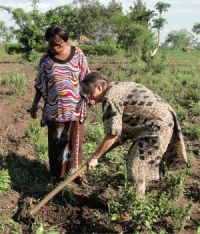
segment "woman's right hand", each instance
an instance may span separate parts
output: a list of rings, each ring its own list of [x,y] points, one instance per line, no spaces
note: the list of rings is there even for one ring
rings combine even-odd
[[[37,112],[38,108],[37,105],[32,105],[31,109],[30,110],[30,114],[32,118],[36,119],[37,117]]]
[[[87,171],[91,170],[93,166],[94,168],[98,163],[98,159],[94,157],[96,156],[94,155],[92,156],[88,159],[86,163],[87,169]]]

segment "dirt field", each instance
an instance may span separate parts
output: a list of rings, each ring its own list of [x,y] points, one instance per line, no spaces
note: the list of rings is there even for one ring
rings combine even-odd
[[[54,198],[54,205],[48,203],[38,212],[36,217],[29,219],[24,211],[24,201],[28,204],[35,204],[53,189],[43,184],[40,179],[39,172],[48,177],[49,175],[48,166],[41,165],[35,160],[37,156],[33,148],[29,142],[27,130],[32,120],[28,111],[31,105],[34,92],[33,83],[36,71],[35,68],[36,64],[23,64],[17,59],[11,59],[10,57],[0,58],[0,77],[6,74],[17,73],[24,73],[29,84],[24,94],[17,97],[12,100],[9,99],[10,93],[10,89],[0,89],[0,149],[4,151],[0,162],[1,167],[6,163],[10,165],[10,170],[14,168],[19,170],[15,176],[20,177],[20,170],[27,173],[27,176],[30,177],[30,184],[13,185],[11,190],[0,197],[0,217],[1,223],[5,220],[13,220],[17,223],[11,225],[16,232],[18,225],[22,229],[17,233],[33,233],[33,220],[38,221],[47,222],[52,227],[48,229],[60,233],[119,233],[123,231],[123,233],[133,233],[135,230],[128,230],[124,231],[124,224],[120,222],[112,228],[107,225],[106,218],[100,212],[98,218],[96,210],[107,210],[107,203],[110,198],[105,178],[96,185],[101,192],[101,196],[97,199],[94,195],[92,185],[89,185],[90,189],[83,188],[72,183],[69,188],[73,188],[73,202],[70,204],[59,204],[59,199],[65,195],[59,193]],[[192,145],[192,150],[196,157],[196,161],[192,169],[193,173],[187,180],[185,186],[192,191],[197,190],[195,181],[200,179],[199,142],[186,140],[186,145],[189,154]],[[200,209],[199,196],[196,196],[188,194],[188,200],[193,199],[194,204],[190,218],[185,224],[185,230],[180,232],[180,234],[195,234],[197,229],[200,224],[196,221],[200,220]],[[34,199],[30,201],[32,194],[32,182],[38,181],[38,188],[43,187],[42,192],[38,189],[38,193],[34,195]],[[90,65],[92,70],[97,70],[101,68],[101,64],[98,63]],[[0,233],[8,233],[2,229],[0,225]],[[91,228],[86,230],[86,226]],[[56,202],[60,205],[55,206]]]

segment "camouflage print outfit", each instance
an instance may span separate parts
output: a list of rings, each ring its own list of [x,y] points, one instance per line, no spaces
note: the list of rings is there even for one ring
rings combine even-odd
[[[126,157],[128,177],[130,181],[137,182],[160,180],[162,166],[164,161],[168,169],[175,165],[179,165],[188,161],[182,134],[176,115],[173,110],[162,98],[155,94],[150,90],[143,86],[133,82],[115,82],[107,92],[102,101],[103,113],[103,118],[105,133],[119,136],[122,135],[131,136],[132,144]]]

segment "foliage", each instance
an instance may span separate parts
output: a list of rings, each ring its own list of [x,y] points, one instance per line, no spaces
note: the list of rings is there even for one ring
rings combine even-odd
[[[167,9],[171,7],[171,4],[166,3],[162,2],[158,2],[157,4],[156,2],[155,9],[159,11],[160,17],[163,12],[167,12],[169,10]]]
[[[147,5],[140,0],[136,0],[138,1],[134,2],[134,7],[130,6],[130,18],[131,22],[133,22],[137,24],[141,25],[147,28],[149,27],[149,21],[156,15],[155,11],[147,10],[146,6]]]
[[[177,115],[179,120],[182,121],[187,119],[188,114],[188,110],[187,110],[178,104],[176,104],[175,109]]]
[[[83,1],[79,0],[77,0],[73,2],[78,8],[78,29],[79,35],[82,34],[87,36],[93,40],[96,44],[99,44],[106,40],[107,37],[111,38],[115,38],[115,33],[112,29],[119,25],[117,25],[116,18],[121,17],[122,15],[122,4],[115,1],[115,0],[108,3],[108,5],[101,4],[99,0],[87,0]]]
[[[28,61],[26,62],[31,62],[38,61],[41,56],[41,53],[33,49],[34,50],[31,50],[25,53],[22,53],[21,59],[22,58],[25,62]]]
[[[11,27],[7,28],[5,24],[5,22],[1,21],[0,22],[0,43],[4,42],[4,43],[6,42],[7,43],[11,41],[14,37],[13,32],[13,27]]]
[[[83,45],[78,46],[81,48],[86,55],[97,55],[95,56],[107,55],[111,56],[118,53],[118,48],[115,47],[117,46],[111,45],[99,45],[93,46]]]
[[[67,28],[70,33],[72,39],[78,39],[82,35],[89,37],[94,42],[99,45],[103,43],[115,44],[118,41],[124,48],[128,48],[130,43],[131,43],[129,52],[134,47],[134,43],[137,43],[132,53],[136,53],[134,57],[138,58],[138,54],[142,54],[144,59],[149,49],[151,50],[154,39],[151,29],[148,30],[150,20],[156,15],[155,12],[147,9],[145,4],[140,0],[134,3],[134,7],[130,7],[130,11],[126,14],[123,13],[122,3],[113,0],[106,5],[101,4],[99,0],[83,0],[85,1],[77,0],[73,2],[74,6],[70,5],[63,5],[50,10],[45,13],[41,13],[38,8],[39,0],[31,0],[32,6],[32,10],[27,13],[21,8],[14,9],[10,7],[0,6],[0,9],[6,11],[11,14],[13,19],[18,28],[12,31],[17,39],[25,48],[29,52],[33,49],[37,51],[44,51],[46,45],[43,37],[44,32],[49,25],[54,24],[60,24]],[[156,6],[160,13],[167,10],[170,4],[158,3],[161,5]],[[159,25],[154,22],[153,28],[157,28],[159,30],[163,27],[164,21],[161,22],[161,17]],[[139,30],[142,32],[138,32],[138,28],[135,25],[145,28]],[[135,40],[135,36],[139,36],[139,40]],[[137,31],[134,35],[134,28]],[[113,54],[113,49],[109,53]],[[24,56],[29,60],[31,58]],[[123,36],[127,37],[123,40]],[[130,40],[132,36],[134,40]],[[100,53],[99,50],[97,55]]]
[[[44,29],[46,25],[45,16],[43,13],[40,13],[37,7],[39,0],[32,0],[32,7],[33,7],[32,11],[27,13],[21,8],[12,9],[11,7],[0,6],[0,9],[5,10],[9,13],[12,14],[12,18],[15,22],[16,25],[18,25],[18,28],[13,31],[16,36],[17,40],[23,45],[24,45],[27,51],[37,48],[37,50],[42,50],[44,47],[44,42],[43,35]]]
[[[121,187],[116,195],[113,195],[109,202],[108,207],[111,220],[119,220],[124,215],[128,215],[128,222],[131,223],[133,229],[139,231],[151,231],[151,223],[155,222],[162,219],[162,217],[171,216],[172,220],[171,224],[173,231],[179,231],[182,229],[184,222],[190,213],[193,204],[191,203],[186,207],[179,206],[176,202],[180,195],[184,191],[183,182],[186,177],[182,171],[178,175],[168,175],[166,183],[166,190],[160,193],[156,190],[149,192],[145,198],[139,198],[133,187],[123,188]]]
[[[160,11],[159,12],[159,18],[151,20],[153,21],[152,29],[153,28],[157,29],[157,46],[159,46],[160,42],[160,32],[161,30],[167,22],[166,19],[161,16],[163,12],[164,12],[168,11],[168,7],[169,9],[171,5],[167,3],[162,2],[158,2],[155,6],[156,10]]]
[[[133,24],[128,26],[130,27],[123,31],[123,34],[119,35],[118,42],[120,43],[122,48],[126,50],[127,52],[134,56],[136,60],[142,57],[146,57],[146,55],[154,46],[153,40],[154,36],[149,29],[137,24]]]
[[[46,162],[46,161],[48,157],[48,151],[47,146],[48,148],[47,139],[47,135],[46,130],[45,128],[41,128],[40,124],[37,120],[33,120],[29,128],[29,136],[31,144],[32,144],[36,151],[38,155],[38,160],[43,163]]]
[[[1,170],[0,171],[0,195],[4,192],[9,188],[10,188],[11,181],[8,170],[4,169],[3,169]]]
[[[200,23],[195,23],[193,26],[192,31],[198,35],[199,33],[200,35]]]
[[[78,13],[78,9],[75,8],[70,5],[62,5],[64,6],[59,6],[54,9],[50,9],[50,10],[46,12],[45,16],[48,20],[48,25],[57,24],[59,24],[66,28],[67,28],[68,32],[69,30],[70,36],[73,40],[74,39],[78,38],[80,34]]]
[[[23,46],[19,43],[11,43],[13,44],[8,44],[10,45],[6,46],[6,50],[8,54],[19,54],[23,52],[24,52],[24,50]]]
[[[6,29],[5,22],[1,21],[0,22],[0,35],[1,41],[3,37],[4,38],[5,37],[7,28]]]
[[[190,44],[191,44],[194,39],[194,37],[192,33],[185,29],[180,29],[182,30],[173,30],[168,34],[166,39],[164,43],[167,45],[171,44],[172,48],[176,48],[181,49],[181,48]]]
[[[5,75],[1,78],[0,83],[0,87],[7,87],[11,85],[9,84],[13,85],[10,87],[10,93],[11,93],[10,97],[13,98],[14,96],[22,94],[23,92],[26,88],[28,84],[27,83],[26,77],[22,74],[13,74],[9,75]]]
[[[200,126],[198,126],[195,124],[191,123],[187,123],[185,127],[185,133],[189,135],[191,138],[196,139],[200,139]]]

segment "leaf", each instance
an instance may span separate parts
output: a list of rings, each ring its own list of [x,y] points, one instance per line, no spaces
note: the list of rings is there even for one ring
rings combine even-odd
[[[117,213],[111,215],[111,220],[115,221],[116,220],[119,218],[119,214],[115,214]]]

